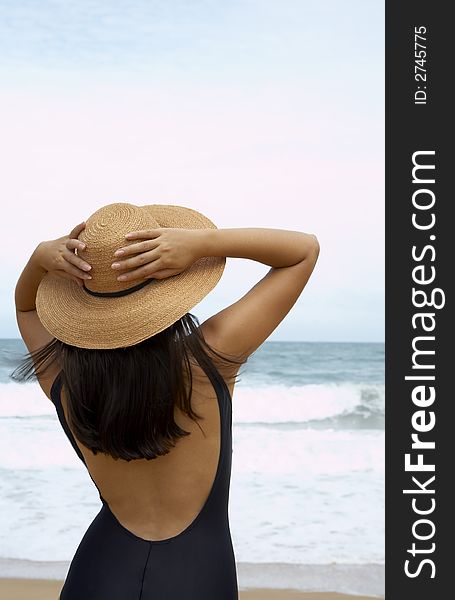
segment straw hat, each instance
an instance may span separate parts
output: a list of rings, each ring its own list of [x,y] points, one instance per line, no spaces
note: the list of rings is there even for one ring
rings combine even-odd
[[[84,282],[85,287],[81,287],[73,280],[63,278],[48,272],[39,283],[36,299],[36,310],[42,325],[56,338],[73,346],[91,349],[109,349],[134,345],[164,330],[179,319],[198,303],[216,286],[222,275],[227,260],[223,257],[202,257],[182,273],[163,279],[117,281],[118,272],[111,267],[114,251],[139,240],[124,240],[127,232],[157,228],[216,229],[215,225],[206,217],[195,210],[180,206],[168,205],[155,205],[137,206],[127,203],[114,203],[102,207],[90,216],[78,238],[86,244],[85,250],[77,250],[78,254],[92,266],[90,273],[93,278]]]

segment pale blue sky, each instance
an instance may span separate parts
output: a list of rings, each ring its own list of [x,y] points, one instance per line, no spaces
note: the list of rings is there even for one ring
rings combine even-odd
[[[3,232],[0,293],[0,337],[18,337],[13,300],[15,283],[32,250],[41,240],[60,237],[102,205],[112,202],[184,204],[205,213],[220,227],[276,227],[317,233],[322,251],[314,275],[294,308],[270,340],[384,341],[384,7],[382,1],[269,0],[139,1],[63,0],[0,2],[0,125],[1,195],[8,228]],[[202,320],[239,298],[267,271],[267,266],[231,258],[219,286],[192,311]]]

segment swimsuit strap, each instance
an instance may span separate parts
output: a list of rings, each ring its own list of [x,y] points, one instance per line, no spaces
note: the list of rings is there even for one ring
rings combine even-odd
[[[75,439],[67,423],[61,402],[61,394],[62,384],[61,371],[57,376],[52,385],[50,393],[50,397],[56,408],[57,414],[60,422],[75,451],[82,462],[86,465],[84,457],[80,449],[77,444]]]

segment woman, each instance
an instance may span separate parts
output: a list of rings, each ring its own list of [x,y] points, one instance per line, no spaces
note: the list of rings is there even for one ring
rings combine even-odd
[[[239,369],[282,321],[304,289],[320,252],[316,236],[299,232],[262,228],[218,229],[206,216],[185,207],[161,205],[135,206],[124,202],[103,206],[66,236],[39,244],[18,280],[15,293],[18,326],[30,354],[13,377],[25,380],[36,376],[45,394],[54,402],[61,425],[100,493],[102,507],[85,534],[72,561],[60,596],[61,600],[235,600],[238,596],[236,569],[228,518],[228,504],[232,454],[231,399]],[[188,311],[215,287],[223,272],[226,257],[247,258],[269,265],[271,270],[238,301],[201,323]]]

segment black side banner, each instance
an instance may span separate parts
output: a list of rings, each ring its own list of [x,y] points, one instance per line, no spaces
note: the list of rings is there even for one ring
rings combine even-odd
[[[449,91],[453,86],[454,74],[452,45],[454,37],[453,23],[449,17],[450,3],[440,1],[386,0],[386,379],[386,599],[391,600],[441,600],[455,597],[452,580],[455,573],[453,562],[455,492],[453,463],[455,438],[454,398],[455,360],[452,339],[455,333],[453,316],[454,224],[452,220],[454,201],[454,135],[453,100]]]

